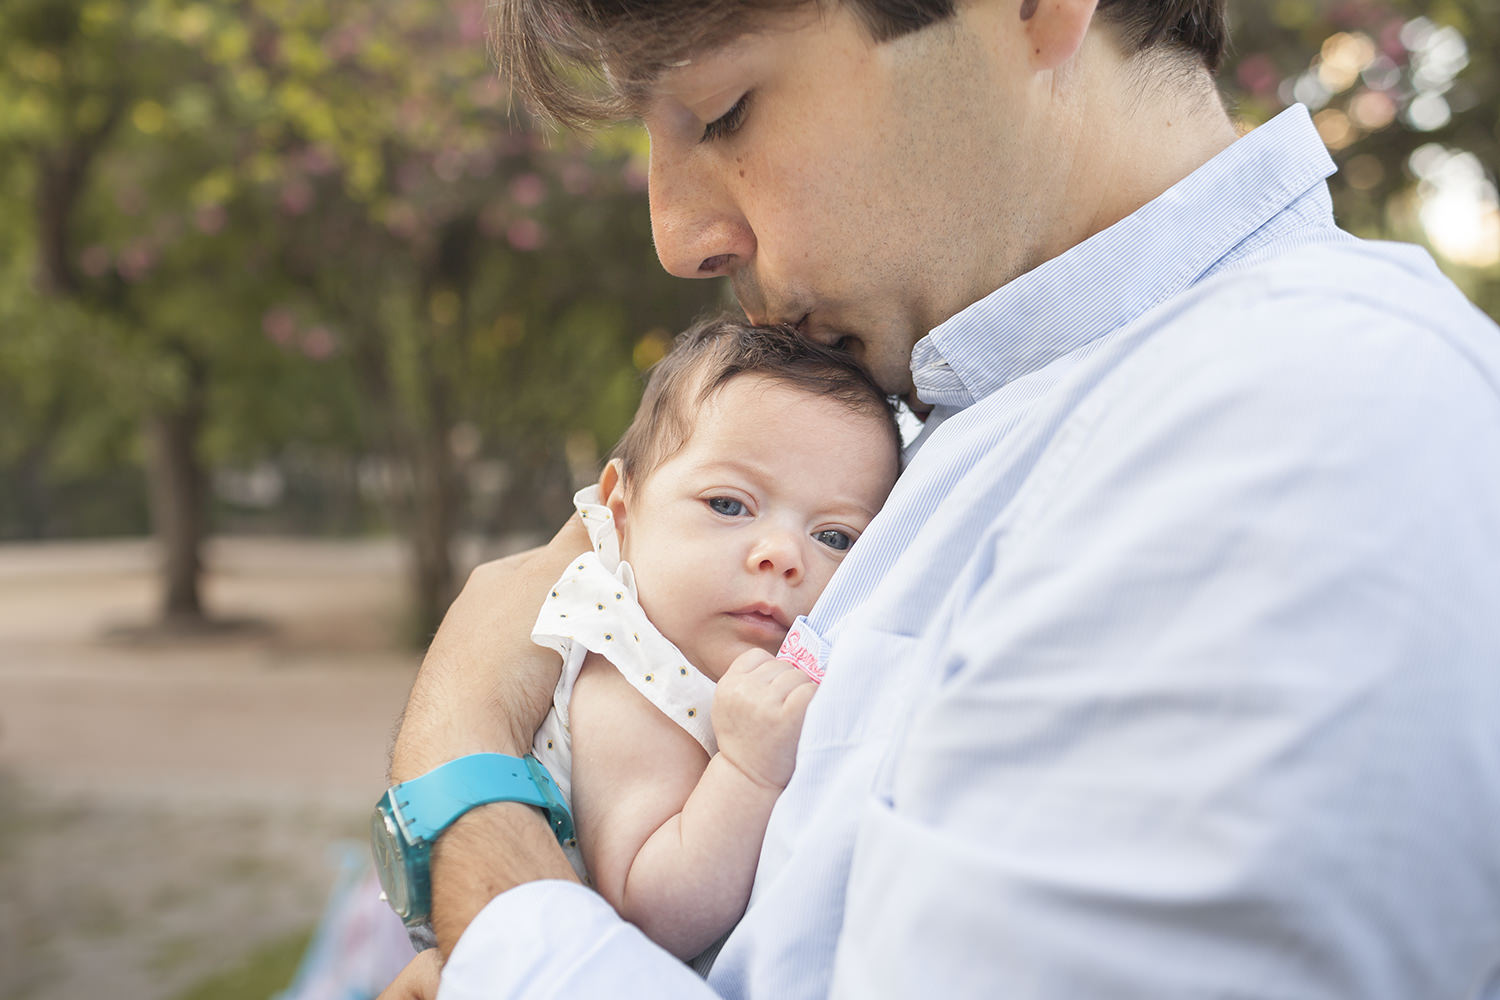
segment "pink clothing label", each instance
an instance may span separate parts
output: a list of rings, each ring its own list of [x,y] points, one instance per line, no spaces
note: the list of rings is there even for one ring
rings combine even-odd
[[[819,657],[822,641],[806,622],[804,618],[799,617],[793,624],[779,650],[777,658],[790,663],[804,672],[816,683],[821,683],[824,673]]]

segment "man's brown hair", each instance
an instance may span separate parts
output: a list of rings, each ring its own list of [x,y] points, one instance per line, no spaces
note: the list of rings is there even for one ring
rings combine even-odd
[[[579,126],[636,114],[646,90],[665,70],[758,28],[768,17],[813,3],[845,3],[861,19],[873,39],[880,43],[950,18],[956,10],[957,0],[490,0],[495,10],[494,41],[502,72],[531,107],[555,121]],[[1211,71],[1218,71],[1228,44],[1226,0],[1099,0],[1098,17],[1115,28],[1127,51],[1172,50],[1194,56]]]
[[[637,484],[686,445],[693,429],[694,416],[728,381],[741,376],[755,376],[841,403],[854,413],[868,415],[883,424],[899,461],[900,437],[890,400],[868,374],[847,355],[804,338],[788,326],[760,327],[726,316],[701,320],[676,338],[673,349],[651,371],[644,395],[632,422],[609,457],[620,459],[625,480]]]

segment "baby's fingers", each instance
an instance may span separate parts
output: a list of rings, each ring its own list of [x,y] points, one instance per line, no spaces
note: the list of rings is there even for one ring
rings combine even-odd
[[[783,705],[784,711],[792,718],[796,719],[797,729],[800,734],[802,721],[813,697],[818,689],[818,685],[809,678],[805,678],[806,682],[793,688],[787,695]]]
[[[733,675],[747,675],[755,672],[767,661],[775,660],[771,654],[760,648],[750,648],[736,657],[725,672],[720,681]]]
[[[770,681],[770,693],[774,699],[784,702],[791,696],[806,689],[806,696],[808,700],[818,687],[807,674],[795,666],[782,661],[776,661],[779,671]]]

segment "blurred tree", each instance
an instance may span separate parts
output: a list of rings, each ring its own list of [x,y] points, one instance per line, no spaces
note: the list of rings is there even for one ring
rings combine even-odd
[[[153,518],[164,555],[163,612],[168,619],[196,620],[209,468],[308,443],[357,456],[382,485],[393,521],[411,541],[417,631],[432,629],[455,585],[450,547],[463,501],[463,466],[488,461],[509,474],[508,514],[484,519],[491,524],[556,524],[572,484],[564,442],[585,440],[584,454],[613,438],[633,407],[638,362],[661,350],[663,326],[677,327],[718,293],[667,279],[651,262],[637,132],[608,132],[592,144],[538,135],[506,99],[486,60],[482,2],[373,5],[353,0],[242,3],[237,0],[14,0],[0,14],[0,204],[33,223],[0,239],[0,314],[14,331],[0,351],[0,383],[18,391],[1,405],[18,416],[0,451],[40,498],[44,470],[59,465],[58,440],[96,423],[97,461],[128,450],[128,423],[140,422]]]
[[[460,467],[483,453],[502,460],[514,483],[509,521],[555,527],[567,511],[572,477],[563,457],[568,436],[582,430],[596,444],[613,438],[633,408],[636,376],[632,349],[644,333],[664,323],[678,325],[709,302],[716,290],[685,287],[653,267],[640,172],[629,165],[644,152],[636,132],[610,132],[586,147],[575,137],[540,137],[506,97],[487,62],[482,5],[383,5],[333,0],[320,4],[263,4],[219,30],[243,29],[248,41],[223,62],[239,86],[246,116],[258,122],[256,151],[220,177],[225,190],[247,192],[278,225],[278,270],[290,280],[286,294],[263,318],[269,336],[346,365],[357,382],[361,427],[395,471],[392,515],[411,542],[416,629],[433,629],[455,588],[451,547],[462,499]]]
[[[0,467],[8,478],[0,512],[37,536],[58,528],[57,487],[69,475],[142,463],[164,559],[162,613],[191,621],[203,613],[197,591],[211,470],[291,454],[335,457],[388,501],[390,521],[410,540],[416,630],[433,627],[455,585],[451,540],[465,517],[465,483],[486,478],[499,508],[466,515],[488,530],[554,525],[575,477],[619,431],[634,406],[638,370],[663,351],[668,335],[723,290],[667,278],[651,259],[640,132],[614,129],[588,140],[539,132],[494,78],[485,53],[483,0],[371,3],[359,0],[8,0],[0,9],[0,208],[13,223],[0,238]],[[1500,16],[1487,0],[1232,0],[1237,52],[1224,83],[1248,125],[1297,100],[1307,103],[1342,169],[1332,184],[1340,221],[1360,234],[1423,240],[1491,314],[1500,312],[1500,213],[1494,187],[1500,102]]]
[[[1362,236],[1424,242],[1465,291],[1493,316],[1500,317],[1500,202],[1494,182],[1500,155],[1500,7],[1487,0],[1278,0],[1262,4],[1231,2],[1236,54],[1223,79],[1246,124],[1258,124],[1295,101],[1308,106],[1341,171],[1330,182],[1340,224]]]
[[[56,0],[18,0],[0,12],[5,74],[0,79],[0,137],[9,163],[7,193],[22,203],[9,215],[33,222],[23,238],[14,240],[6,272],[11,281],[6,298],[13,322],[35,345],[42,336],[63,348],[22,354],[12,340],[10,360],[41,365],[8,373],[16,383],[32,386],[35,437],[27,446],[38,462],[51,445],[62,414],[89,401],[74,395],[81,382],[125,404],[118,409],[145,417],[156,484],[173,488],[152,491],[152,512],[164,541],[166,585],[162,610],[168,618],[191,620],[202,616],[196,587],[201,476],[195,463],[180,454],[202,412],[203,365],[170,333],[162,338],[163,348],[180,358],[182,364],[150,373],[170,382],[151,392],[148,372],[137,365],[145,323],[131,285],[147,277],[159,262],[160,231],[136,233],[116,268],[78,246],[99,223],[98,180],[127,131],[121,127],[129,116],[149,126],[160,106],[142,98],[183,67],[176,54],[150,37],[125,31],[121,9]],[[31,257],[31,286],[53,301],[26,300],[16,287],[22,255]],[[136,184],[121,212],[135,217],[143,209],[144,191]],[[114,354],[118,369],[89,372],[85,360]]]

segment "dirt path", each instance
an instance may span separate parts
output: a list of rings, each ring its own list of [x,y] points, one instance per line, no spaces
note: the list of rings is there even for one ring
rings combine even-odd
[[[7,805],[0,823],[0,998],[158,1000],[223,967],[258,945],[314,922],[337,873],[330,849],[342,841],[361,842],[369,809],[381,790],[388,737],[418,661],[398,645],[402,577],[398,551],[392,542],[331,543],[256,539],[219,541],[210,552],[209,607],[219,615],[263,620],[267,629],[185,640],[105,639],[110,628],[149,620],[152,596],[149,548],[137,542],[0,546],[0,793]]]

